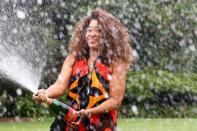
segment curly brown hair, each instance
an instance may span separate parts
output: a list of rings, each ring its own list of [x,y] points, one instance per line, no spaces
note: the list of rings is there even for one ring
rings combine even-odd
[[[86,32],[86,28],[87,28],[91,20],[93,19],[97,20],[102,34],[103,43],[101,48],[100,49],[100,55],[103,59],[107,60],[108,63],[110,63],[114,60],[121,60],[127,64],[128,66],[132,66],[133,60],[132,49],[130,43],[130,38],[126,28],[123,24],[111,14],[104,10],[100,9],[96,9],[91,12],[89,16],[87,16],[79,21],[76,25],[72,34],[71,38],[69,42],[69,49],[71,52],[73,51],[77,52],[77,59],[84,58],[88,59],[89,55],[89,49],[85,36]]]

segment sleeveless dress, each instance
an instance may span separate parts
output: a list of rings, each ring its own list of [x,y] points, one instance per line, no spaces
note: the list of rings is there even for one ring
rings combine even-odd
[[[78,110],[96,107],[108,99],[109,99],[109,82],[110,78],[109,69],[110,66],[107,65],[102,63],[100,58],[99,57],[95,60],[92,71],[89,70],[88,63],[86,59],[75,61],[72,71],[72,75],[70,81],[66,102],[66,104],[71,105],[74,109]],[[71,131],[75,130],[80,131],[112,131],[116,130],[117,126],[117,111],[115,110],[110,111],[110,112],[97,115],[93,115],[90,119],[86,117],[83,118],[79,125],[79,129],[74,129],[64,122],[61,123],[64,125],[64,131]]]

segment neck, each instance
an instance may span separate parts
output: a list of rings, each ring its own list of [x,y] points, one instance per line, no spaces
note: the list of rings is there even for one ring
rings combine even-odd
[[[88,58],[95,58],[99,55],[99,51],[95,49],[90,49],[89,55],[90,57]]]

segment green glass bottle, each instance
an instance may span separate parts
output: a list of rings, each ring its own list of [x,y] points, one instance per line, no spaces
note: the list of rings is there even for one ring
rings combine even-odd
[[[72,122],[76,122],[81,118],[77,111],[71,107],[66,104],[59,101],[55,99],[52,99],[52,103],[49,104],[49,108],[56,114],[59,115],[64,118],[65,121]]]

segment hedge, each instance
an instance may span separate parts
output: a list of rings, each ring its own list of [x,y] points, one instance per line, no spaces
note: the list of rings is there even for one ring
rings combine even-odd
[[[120,111],[121,116],[126,117],[134,117],[132,116],[139,117],[197,117],[197,108],[196,110],[197,102],[197,74],[191,73],[175,73],[167,71],[150,68],[147,68],[142,71],[130,71],[128,74],[127,84],[125,98],[123,102],[123,105]]]
[[[163,70],[159,70],[155,68],[148,68],[138,71],[129,71],[127,75],[127,80],[125,97],[119,111],[119,117],[197,117],[197,74],[191,73],[175,73]],[[48,116],[52,115],[48,108],[40,105],[32,100],[32,94],[27,92],[24,89],[22,96],[18,96],[14,93],[16,93],[16,88],[12,88],[12,92],[0,91],[1,95],[0,100],[1,98],[0,115],[2,117],[12,117],[16,116],[25,117],[33,117],[46,115]],[[65,98],[64,95],[61,99]]]

